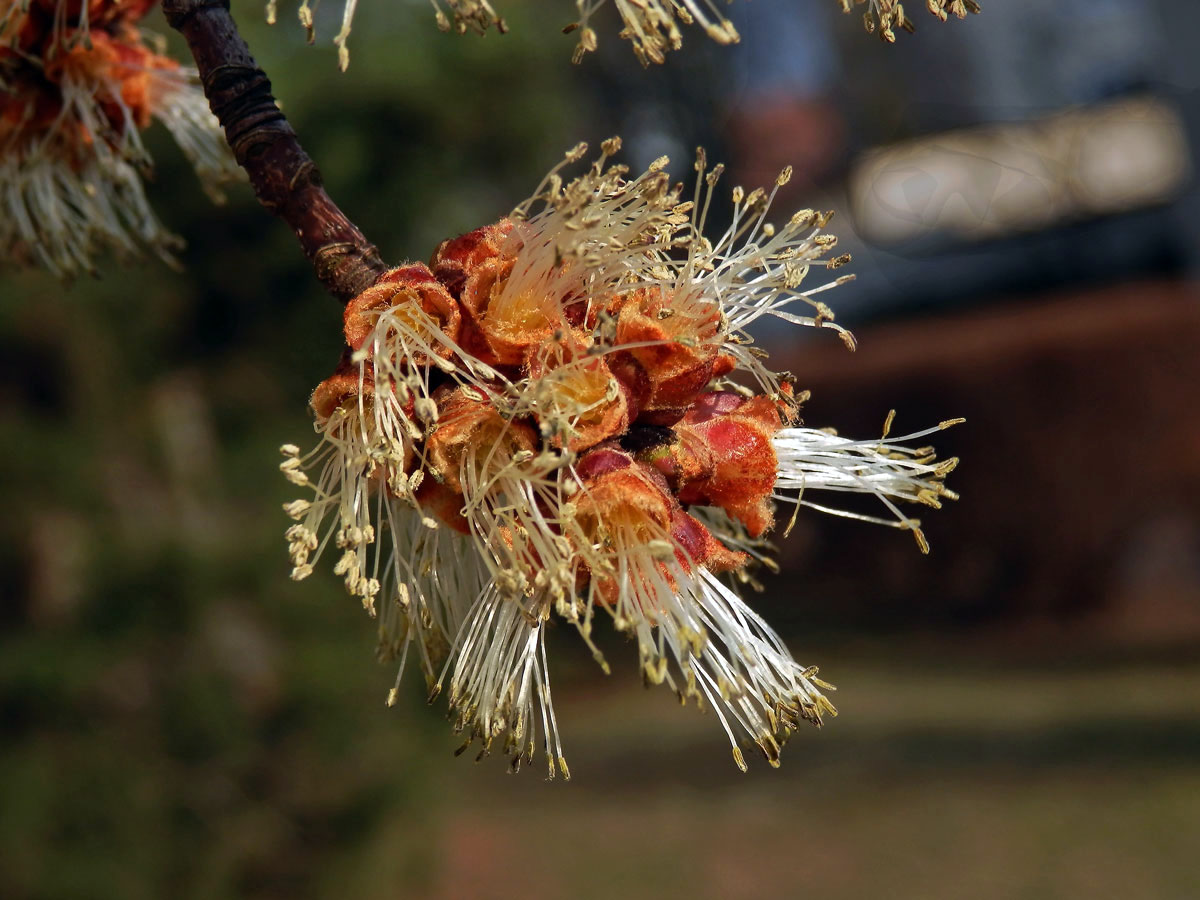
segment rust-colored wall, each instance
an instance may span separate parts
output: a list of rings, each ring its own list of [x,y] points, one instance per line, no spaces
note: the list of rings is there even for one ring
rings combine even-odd
[[[784,569],[796,576],[793,598],[773,592],[781,604],[835,625],[966,623],[998,617],[1052,623],[1082,616],[1126,637],[1200,635],[1200,294],[1198,286],[1149,282],[1000,305],[953,316],[859,330],[859,352],[849,355],[836,340],[812,342],[781,355],[782,362],[814,396],[806,408],[806,424],[863,437],[877,431],[890,406],[899,411],[893,435],[962,414],[968,423],[935,437],[940,453],[963,458],[948,483],[963,495],[960,502],[922,516],[934,553],[920,557],[908,536],[807,513],[783,552]]]

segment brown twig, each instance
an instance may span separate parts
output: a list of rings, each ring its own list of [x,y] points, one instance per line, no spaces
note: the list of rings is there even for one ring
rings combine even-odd
[[[253,59],[232,18],[228,0],[162,0],[167,22],[185,37],[197,65],[209,105],[220,122],[238,163],[245,169],[260,203],[292,227],[321,282],[344,304],[370,285],[387,269],[378,252],[326,193],[317,167],[302,148],[295,133],[272,97],[270,81]]]

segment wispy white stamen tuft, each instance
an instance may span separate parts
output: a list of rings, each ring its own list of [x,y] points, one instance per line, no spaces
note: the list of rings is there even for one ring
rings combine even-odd
[[[781,173],[772,192],[733,190],[734,222],[715,242],[703,234],[720,171],[698,157],[695,199],[684,201],[659,160],[636,178],[610,160],[620,143],[610,139],[596,162],[572,179],[562,173],[586,152],[578,146],[507,219],[439,245],[429,266],[408,263],[388,272],[347,306],[348,361],[313,394],[321,445],[307,456],[286,444],[281,469],[307,495],[286,505],[295,578],[304,578],[324,551],[335,552],[334,572],[379,620],[379,656],[403,666],[412,652],[434,696],[445,692],[456,729],[483,755],[500,749],[516,768],[544,751],[550,777],[567,772],[549,687],[544,634],[553,615],[573,625],[607,672],[592,631],[600,618],[636,643],[642,677],[712,710],[730,739],[736,764],[745,769],[742,742],[754,743],[772,765],[800,722],[820,723],[837,712],[821,691],[833,689],[793,659],[780,638],[740,599],[737,584],[754,584],[750,563],[774,569],[766,534],[773,521],[770,498],[912,530],[926,550],[918,522],[899,511],[901,500],[933,506],[954,495],[943,484],[955,461],[941,462],[911,442],[950,425],[893,438],[857,442],[791,424],[800,402],[787,377],[770,371],[744,330],[762,315],[834,331],[852,344],[817,294],[847,281],[842,277],[802,290],[810,268],[839,268],[824,216],[806,210],[775,228],[765,218],[789,171]],[[873,493],[895,520],[813,504],[811,491]],[[740,368],[765,396],[725,377]]]
[[[890,414],[883,438],[872,440],[850,440],[828,431],[808,428],[785,428],[773,438],[779,466],[774,499],[806,506],[836,515],[912,531],[922,551],[929,550],[918,520],[906,515],[896,504],[901,500],[938,509],[942,499],[956,500],[959,496],[944,485],[944,480],[959,463],[956,457],[937,462],[932,447],[907,447],[904,442],[915,441],[960,423],[961,419],[949,420],[929,429],[894,437],[887,435],[892,419]],[[895,518],[883,518],[835,508],[806,499],[809,491],[865,493],[877,497]]]

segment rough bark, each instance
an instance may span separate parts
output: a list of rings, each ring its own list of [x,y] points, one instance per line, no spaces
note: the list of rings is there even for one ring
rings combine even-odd
[[[367,287],[387,269],[378,252],[326,193],[317,167],[304,150],[272,95],[270,81],[253,59],[232,18],[228,0],[162,0],[167,22],[185,37],[197,65],[209,105],[220,122],[239,165],[245,169],[258,199],[269,211],[283,219],[296,234],[320,281],[344,304]]]

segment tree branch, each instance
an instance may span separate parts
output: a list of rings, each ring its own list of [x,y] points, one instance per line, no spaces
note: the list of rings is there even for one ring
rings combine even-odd
[[[167,22],[185,37],[197,65],[209,105],[220,122],[237,161],[247,173],[256,195],[264,207],[287,222],[296,234],[320,281],[344,304],[370,285],[387,269],[378,252],[326,193],[317,167],[302,148],[295,133],[275,102],[268,77],[257,65],[231,16],[228,0],[162,0]]]

